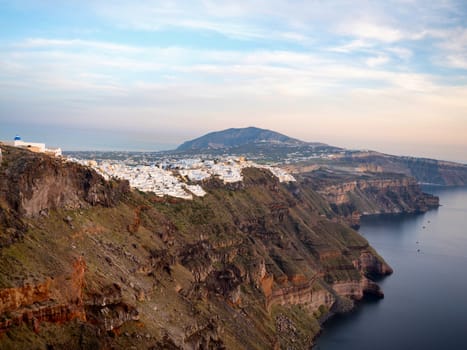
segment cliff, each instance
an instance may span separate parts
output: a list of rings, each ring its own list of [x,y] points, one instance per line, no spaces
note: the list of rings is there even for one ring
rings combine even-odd
[[[269,171],[252,168],[244,169],[244,182],[228,187],[215,178],[203,184],[209,194],[191,201],[161,199],[152,194],[129,190],[125,182],[107,182],[87,168],[48,157],[2,146],[1,183],[0,201],[1,211],[0,232],[3,244],[0,248],[0,347],[20,349],[39,348],[97,349],[115,348],[190,349],[265,349],[278,348],[299,349],[308,348],[321,327],[318,320],[334,312],[342,311],[367,294],[383,295],[371,276],[390,274],[392,270],[358,233],[341,223],[327,202],[306,183],[281,184]]]
[[[426,184],[432,184],[446,186],[463,186],[467,185],[467,165],[459,163],[445,161],[425,158],[408,157],[389,155],[371,151],[369,152],[354,152],[329,160],[325,162],[326,166],[332,169],[345,169],[350,172],[354,172],[356,170],[361,173],[381,173],[400,174],[415,178],[419,183]]]
[[[75,209],[98,205],[111,206],[118,202],[122,193],[129,191],[129,185],[125,182],[108,182],[91,169],[82,167],[74,163],[66,162],[60,158],[50,157],[44,154],[28,152],[12,147],[2,146],[4,155],[0,172],[0,198],[12,209],[20,214],[27,216],[34,216],[40,214],[45,214],[49,210],[60,208]]]
[[[367,215],[397,213],[422,213],[439,206],[439,198],[423,192],[415,178],[399,174],[358,174],[325,170],[321,169],[317,171],[308,173],[303,175],[304,182],[309,184],[328,201],[334,213],[344,218],[353,227],[358,227],[361,215]]]
[[[451,162],[423,158],[401,157],[398,160],[401,165],[409,170],[409,174],[417,179],[420,183],[433,184],[448,186],[467,186],[467,165]]]

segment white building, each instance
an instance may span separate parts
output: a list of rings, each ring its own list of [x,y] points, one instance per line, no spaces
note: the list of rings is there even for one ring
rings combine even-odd
[[[279,168],[256,164],[243,158],[225,158],[216,160],[182,159],[173,160],[167,159],[162,161],[157,164],[147,165],[135,165],[125,161],[99,160],[101,161],[68,158],[68,160],[92,167],[107,179],[114,178],[124,179],[129,181],[130,186],[144,192],[152,192],[161,197],[168,196],[190,200],[195,197],[203,197],[208,193],[201,187],[202,181],[211,177],[216,176],[225,183],[233,183],[243,181],[242,169],[249,167],[256,167],[270,170],[274,176],[278,178],[280,182],[286,182],[295,181],[292,175]],[[199,182],[198,184],[189,182]]]
[[[61,156],[62,152],[61,148],[53,148],[47,149],[44,143],[26,142],[22,140],[20,136],[16,135],[13,141],[2,141],[3,144],[15,147],[24,148],[29,149],[29,150],[34,152],[45,153],[55,156]]]

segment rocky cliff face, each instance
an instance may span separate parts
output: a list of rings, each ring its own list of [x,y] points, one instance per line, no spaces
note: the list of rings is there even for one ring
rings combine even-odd
[[[0,223],[1,237],[10,237],[0,250],[0,347],[90,349],[105,348],[202,349],[262,349],[279,348],[302,349],[308,347],[319,330],[319,320],[332,312],[345,309],[368,293],[383,295],[370,276],[392,273],[391,269],[357,232],[341,224],[326,201],[307,184],[280,184],[269,172],[257,169],[244,169],[244,183],[226,187],[214,179],[202,185],[209,190],[207,196],[190,201],[177,201],[129,191],[125,183],[108,183],[88,169],[31,153],[2,148],[3,154],[0,201],[3,218]]]
[[[28,283],[17,287],[0,289],[0,315],[4,316],[0,323],[0,333],[12,328],[25,324],[31,326],[35,332],[39,331],[40,324],[44,322],[62,323],[77,319],[86,320],[83,304],[83,294],[85,263],[83,259],[79,259],[74,262],[72,269],[72,273],[68,276],[58,276],[54,279],[49,277],[44,281],[36,284]]]
[[[7,203],[10,208],[22,215],[33,216],[40,214],[46,214],[50,210],[62,208],[75,209],[98,205],[111,206],[116,204],[124,193],[129,191],[129,184],[122,181],[107,182],[93,170],[85,168],[73,163],[69,163],[59,158],[50,157],[46,155],[28,152],[12,147],[3,146],[3,158],[0,176],[0,199]]]
[[[351,155],[338,158],[330,161],[328,165],[333,168],[336,167],[340,169],[345,168],[351,171],[357,169],[361,172],[401,174],[415,178],[419,183],[432,184],[447,186],[463,186],[467,185],[467,165],[458,163],[425,158],[407,157],[402,157],[384,154],[376,152],[358,152]]]
[[[322,173],[318,174],[311,173],[308,177],[313,183],[312,187],[316,189],[330,204],[335,213],[345,218],[348,223],[354,227],[358,227],[359,221],[361,215],[367,215],[393,213],[420,213],[439,206],[439,198],[423,192],[415,178],[397,174],[384,174],[363,176],[359,175],[328,178],[323,177]]]
[[[447,186],[463,186],[467,185],[467,165],[451,162],[437,160],[406,157],[402,157],[400,162],[409,169],[411,176],[415,177],[418,181],[422,183],[435,184]]]

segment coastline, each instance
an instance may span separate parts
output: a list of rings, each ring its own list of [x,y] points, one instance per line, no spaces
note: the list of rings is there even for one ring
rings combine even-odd
[[[318,321],[320,325],[321,329],[312,340],[312,343],[310,349],[318,350],[320,348],[315,348],[317,339],[321,336],[326,327],[325,324],[330,320],[345,314],[349,314],[355,311],[364,304],[372,300],[379,300],[384,299],[384,291],[382,291],[382,295],[380,297],[370,294],[364,294],[364,297],[360,300],[353,300],[353,303],[350,308],[344,308],[340,305],[334,310],[331,309],[327,314],[320,317]],[[403,212],[392,213],[384,212],[380,213],[362,214],[360,218],[387,218],[408,217],[412,217],[422,215],[430,211],[436,210],[442,205],[440,204],[436,207],[429,208],[427,211],[413,212]],[[379,282],[387,278],[390,274],[380,274],[376,276],[368,276],[372,282]],[[454,187],[451,186],[439,185],[439,188],[444,188],[449,189]],[[457,186],[455,187],[467,188],[467,186]],[[363,234],[359,232],[359,234]]]
[[[331,312],[320,319],[320,323],[321,329],[319,333],[314,338],[310,349],[316,350],[320,349],[318,340],[324,334],[322,333],[326,331],[328,322],[333,321],[342,316],[346,316],[358,311],[361,307],[370,302],[377,300],[371,296],[366,296],[361,300],[355,301],[354,307],[347,311],[343,312]],[[421,217],[429,212],[437,212],[440,207],[444,206],[440,204],[439,207],[432,208],[425,212],[411,212],[389,213],[382,213],[370,214],[362,215],[362,217],[373,219],[382,218],[386,220],[392,218],[414,218]],[[450,186],[438,185],[437,188],[444,190],[448,190],[457,188],[460,189],[467,189],[467,186]],[[385,280],[387,276],[382,276],[374,281],[379,282]],[[359,233],[363,235],[360,231]]]

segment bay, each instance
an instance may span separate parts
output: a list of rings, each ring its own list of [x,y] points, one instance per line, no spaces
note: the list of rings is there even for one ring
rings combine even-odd
[[[440,197],[441,207],[420,215],[387,215],[362,218],[360,232],[394,269],[394,274],[378,282],[386,295],[384,299],[360,302],[356,310],[348,314],[334,317],[324,325],[324,330],[313,349],[325,350],[344,349],[349,350],[384,349],[467,349],[467,188],[452,188],[431,187],[423,189]]]

